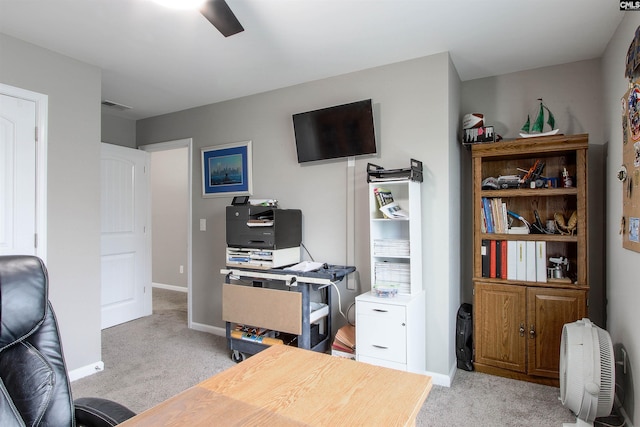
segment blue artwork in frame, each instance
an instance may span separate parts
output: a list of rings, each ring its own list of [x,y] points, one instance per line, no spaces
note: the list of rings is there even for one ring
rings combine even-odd
[[[243,195],[252,195],[251,156],[251,141],[244,141],[236,143],[207,147],[201,149],[202,157],[202,179],[203,197],[215,197]]]

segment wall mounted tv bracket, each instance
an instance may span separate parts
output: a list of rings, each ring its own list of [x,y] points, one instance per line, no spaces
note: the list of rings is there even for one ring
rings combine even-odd
[[[409,180],[419,182],[423,182],[423,169],[422,162],[414,159],[410,159],[411,166],[409,168],[397,169],[391,169],[387,170],[380,166],[370,163],[367,164],[367,182],[383,182],[388,181]]]

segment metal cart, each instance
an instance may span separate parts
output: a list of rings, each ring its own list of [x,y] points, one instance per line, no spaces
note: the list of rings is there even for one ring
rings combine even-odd
[[[332,301],[330,285],[341,281],[349,274],[357,270],[352,266],[327,265],[327,267],[311,272],[301,272],[286,270],[282,268],[272,269],[228,268],[220,270],[225,276],[225,284],[230,284],[234,286],[249,286],[232,284],[232,280],[246,279],[251,280],[254,288],[269,288],[269,282],[275,282],[286,289],[283,294],[275,294],[276,299],[292,291],[301,293],[301,302],[300,309],[294,309],[290,314],[295,315],[294,311],[298,311],[301,322],[298,335],[294,340],[298,347],[320,352],[326,352],[330,349],[331,333],[331,313]],[[266,327],[270,329],[269,325],[253,324],[245,320],[251,317],[251,313],[239,316],[230,313],[226,319],[226,335],[232,359],[237,362],[268,347],[260,342],[232,337],[232,325],[236,323],[249,323],[255,327]],[[311,292],[321,292],[324,307],[315,311],[311,310]],[[311,326],[324,319],[324,333]],[[223,294],[223,315],[224,317],[226,300]]]

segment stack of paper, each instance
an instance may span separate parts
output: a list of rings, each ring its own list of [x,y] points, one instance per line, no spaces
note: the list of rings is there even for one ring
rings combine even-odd
[[[410,264],[406,263],[376,262],[374,270],[375,276],[374,281],[375,285],[393,285],[398,286],[398,293],[410,293],[410,283],[411,279],[410,270]]]
[[[395,239],[375,239],[373,247],[374,256],[386,256],[391,257],[410,256],[410,251],[409,240]]]

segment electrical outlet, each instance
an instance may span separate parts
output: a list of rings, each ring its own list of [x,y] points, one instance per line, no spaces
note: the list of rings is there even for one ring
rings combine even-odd
[[[179,273],[182,274],[184,273],[184,267],[185,266],[181,265],[179,267]]]
[[[206,219],[200,219],[200,231],[206,231]]]

